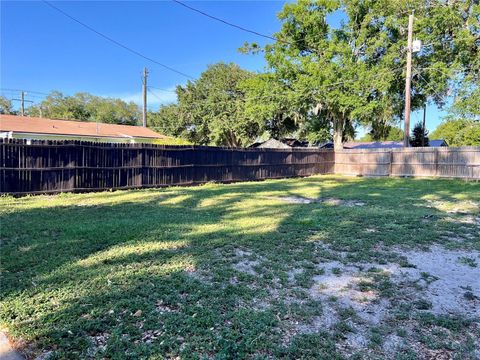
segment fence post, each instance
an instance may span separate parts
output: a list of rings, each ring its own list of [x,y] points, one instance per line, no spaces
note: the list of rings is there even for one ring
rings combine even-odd
[[[438,148],[434,148],[434,164],[435,170],[434,174],[436,174],[433,176],[437,177],[438,175]]]

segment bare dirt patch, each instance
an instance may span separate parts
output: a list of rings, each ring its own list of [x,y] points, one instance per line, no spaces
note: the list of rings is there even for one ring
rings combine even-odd
[[[361,286],[368,284],[372,281],[367,272],[359,270],[368,266],[357,266],[345,265],[337,261],[333,261],[320,265],[324,268],[325,274],[314,277],[315,283],[310,290],[310,295],[312,298],[325,300],[334,299],[338,308],[352,308],[360,318],[372,324],[378,324],[384,317],[389,302],[380,298],[378,292]],[[382,271],[391,271],[387,268],[381,268]]]
[[[235,249],[235,264],[231,265],[234,269],[240,272],[251,275],[258,275],[254,268],[258,266],[261,262],[264,259],[260,256],[255,255],[248,251],[240,249]]]
[[[431,303],[431,311],[435,314],[454,314],[475,317],[480,316],[480,269],[478,265],[480,261],[480,253],[476,251],[448,250],[438,246],[433,246],[427,251],[405,251],[399,250],[400,255],[406,258],[411,267],[402,267],[395,263],[382,264],[368,263],[360,263],[353,265],[346,265],[338,261],[332,261],[321,265],[325,273],[314,278],[315,284],[310,290],[310,296],[314,298],[328,299],[334,297],[342,306],[354,308],[360,317],[374,324],[380,322],[389,305],[389,301],[380,297],[372,278],[373,274],[381,274],[399,288],[407,291],[409,287],[415,288],[415,292],[409,292],[412,301],[427,301]]]
[[[208,274],[208,272],[200,270],[193,266],[190,266],[184,271],[187,276],[195,280],[208,285],[211,285],[212,281],[211,277]]]
[[[285,197],[279,197],[278,199],[288,203],[299,204],[322,203],[329,205],[340,206],[354,207],[355,206],[365,206],[367,203],[357,200],[346,200],[335,198],[309,198],[297,196],[287,196]]]
[[[281,197],[277,199],[284,201],[285,202],[296,204],[308,204],[316,202],[315,199],[307,198],[296,196],[288,196],[284,197]]]
[[[295,281],[295,276],[302,274],[304,271],[304,269],[302,268],[293,268],[287,272],[288,280],[291,283]]]
[[[337,341],[337,348],[344,354],[351,354],[369,349],[369,335],[374,328],[393,329],[391,324],[398,324],[395,315],[403,304],[414,305],[403,325],[407,334],[401,337],[392,332],[382,338],[381,352],[393,355],[405,347],[407,342],[412,344],[411,333],[415,332],[415,312],[428,313],[437,316],[455,316],[476,321],[480,318],[480,285],[479,276],[480,252],[476,251],[449,250],[439,246],[431,246],[428,251],[395,249],[398,254],[407,260],[400,265],[390,262],[385,264],[373,263],[365,263],[347,264],[342,257],[337,261],[330,261],[317,265],[323,269],[323,274],[313,277],[314,284],[308,291],[310,298],[322,301],[322,315],[311,318],[308,322],[295,324],[291,333],[314,333],[325,330],[334,331],[340,324],[348,324],[351,330],[346,330],[342,339]],[[386,284],[391,284],[393,293],[389,295],[382,293],[382,280]],[[419,349],[420,353],[427,354],[430,349]]]
[[[149,344],[151,343],[163,335],[163,330],[148,330],[142,333],[142,342]]]
[[[423,295],[432,303],[432,312],[439,314],[447,313],[452,314],[458,314],[470,316],[480,316],[480,270],[476,265],[480,260],[480,253],[476,251],[448,250],[439,246],[432,246],[428,252],[412,251],[402,253],[415,268],[403,269],[403,273],[410,279],[419,281],[427,276],[431,277],[432,281],[426,284],[422,290]]]

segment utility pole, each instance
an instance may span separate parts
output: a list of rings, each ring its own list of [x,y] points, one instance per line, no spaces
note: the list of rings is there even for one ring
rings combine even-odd
[[[24,110],[25,93],[24,91],[21,91],[21,116],[24,116],[25,111]]]
[[[142,79],[143,85],[143,127],[147,127],[147,82],[148,72],[146,67],[144,67],[143,76],[143,81]]]
[[[424,105],[423,118],[423,124],[422,128],[423,132],[422,137],[422,147],[426,146],[425,145],[425,135],[426,119],[426,115],[427,105],[426,101]]]
[[[409,15],[408,34],[407,57],[406,79],[405,94],[405,100],[404,123],[404,147],[409,147],[410,121],[411,97],[410,99],[411,91],[411,78],[412,56],[413,24],[414,17],[413,13]]]
[[[12,101],[20,101],[21,105],[20,109],[21,113],[21,116],[25,116],[25,102],[28,102],[33,103],[33,101],[29,100],[25,100],[25,95],[27,94],[23,91],[21,91],[21,94],[20,99],[12,99]]]

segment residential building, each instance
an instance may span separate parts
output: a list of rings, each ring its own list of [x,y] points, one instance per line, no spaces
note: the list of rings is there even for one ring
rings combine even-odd
[[[111,124],[68,120],[57,120],[44,118],[9,115],[0,115],[0,138],[9,138],[33,140],[74,140],[98,142],[129,143],[168,143],[169,140],[176,140],[173,138],[162,135],[148,128],[136,126]]]

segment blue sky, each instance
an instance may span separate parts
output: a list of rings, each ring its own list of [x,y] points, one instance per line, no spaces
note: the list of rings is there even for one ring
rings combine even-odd
[[[136,56],[94,34],[40,1],[1,1],[1,52],[0,83],[3,95],[9,98],[18,97],[18,92],[9,89],[28,89],[27,99],[39,102],[44,94],[56,89],[66,94],[89,92],[97,95],[117,97],[141,103],[141,73],[144,66],[150,70],[149,85],[159,88],[173,90],[175,85],[185,83],[186,78]],[[211,20],[170,1],[131,2],[121,1],[96,2],[92,1],[70,2],[53,2],[56,6],[83,22],[114,39],[147,56],[196,78],[210,64],[221,61],[237,63],[244,68],[255,71],[262,71],[266,65],[261,55],[242,55],[238,51],[245,41],[264,44],[266,40]],[[284,1],[197,1],[188,3],[206,12],[265,34],[272,34],[278,30],[280,25],[276,17],[277,12],[282,8]],[[175,93],[153,90],[156,96],[149,96],[149,107],[156,110],[161,102],[171,102],[175,100]],[[432,129],[440,122],[441,112],[433,106],[427,110],[427,128]],[[335,25],[340,21],[342,14],[336,14],[328,20]],[[422,118],[422,113],[413,113],[412,118],[413,124]]]

